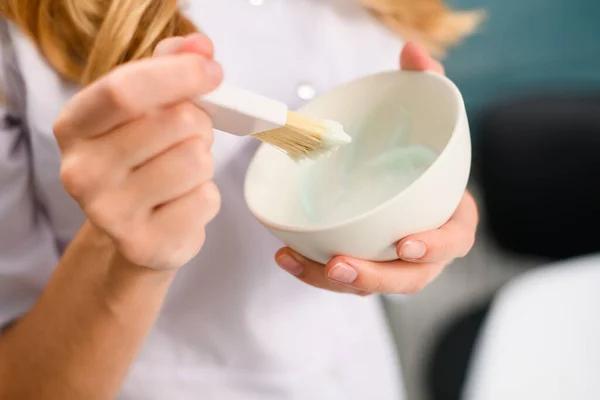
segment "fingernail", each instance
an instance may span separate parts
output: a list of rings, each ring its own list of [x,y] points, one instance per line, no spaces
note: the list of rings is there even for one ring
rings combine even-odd
[[[206,70],[207,78],[212,82],[216,82],[220,80],[221,79],[222,71],[221,66],[215,61],[211,59],[206,59]]]
[[[426,246],[423,242],[419,241],[408,241],[402,245],[400,252],[400,257],[407,260],[416,260],[420,259],[425,256],[427,250]]]
[[[328,273],[328,278],[335,281],[346,284],[350,284],[357,280],[358,274],[354,268],[347,264],[339,263],[334,266]]]
[[[303,265],[297,260],[289,254],[284,254],[276,259],[279,266],[286,271],[291,274],[296,276],[300,275],[303,271]]]

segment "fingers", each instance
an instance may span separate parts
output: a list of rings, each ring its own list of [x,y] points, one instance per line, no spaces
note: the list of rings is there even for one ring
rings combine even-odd
[[[114,173],[123,170],[115,169],[107,176],[103,174],[92,175],[92,180],[77,178],[80,186],[67,180],[66,189],[80,204],[91,220],[115,237],[120,237],[122,230],[110,227],[123,225],[118,222],[127,219],[135,219],[151,213],[153,209],[182,197],[204,185],[212,178],[214,171],[214,160],[209,148],[200,139],[190,139],[176,145],[133,172]],[[132,214],[126,218],[119,210]],[[76,176],[90,176],[85,173]],[[96,168],[99,172],[105,170]]]
[[[220,207],[221,198],[217,188],[212,182],[208,182],[191,192],[155,210],[146,224],[130,224],[128,229],[123,230],[124,234],[117,242],[120,252],[129,260],[135,264],[161,270],[178,268],[185,264],[201,250],[205,240],[205,227],[217,214]]]
[[[203,110],[189,103],[183,103],[176,106],[156,112],[149,116],[117,129],[108,134],[89,141],[81,142],[70,151],[63,154],[61,169],[61,177],[68,193],[82,203],[104,191],[125,186],[132,188],[131,182],[125,183],[131,174],[144,176],[150,170],[156,170],[160,166],[166,170],[154,178],[161,177],[166,174],[181,174],[165,181],[169,184],[180,182],[189,174],[195,174],[197,178],[212,172],[212,165],[206,165],[207,156],[198,153],[198,159],[187,153],[176,156],[172,154],[164,159],[176,157],[173,162],[158,161],[158,165],[142,167],[163,153],[176,148],[175,153],[179,154],[190,146],[189,140],[195,140],[192,144],[204,152],[211,148],[214,139],[211,120]],[[143,178],[153,185],[161,179]],[[182,148],[177,145],[188,142],[188,145]],[[174,168],[182,163],[186,164],[179,168]],[[159,190],[160,194],[168,191]]]
[[[364,295],[371,293],[413,294],[420,291],[439,275],[452,260],[466,255],[473,245],[478,219],[478,214],[475,201],[470,193],[466,192],[452,218],[438,230],[410,236],[398,243],[398,253],[405,259],[388,262],[371,262],[343,256],[333,258],[326,266],[319,265],[295,253],[289,248],[281,249],[276,256],[276,260],[280,267],[311,286],[337,292]]]
[[[214,162],[210,149],[213,143],[212,123],[208,115],[189,100],[216,87],[223,76],[220,67],[212,58],[214,50],[210,41],[200,34],[186,38],[173,38],[160,43],[155,52],[156,58],[132,63],[121,67],[83,90],[67,104],[55,125],[55,134],[62,154],[61,179],[67,191],[79,204],[91,222],[111,237],[122,255],[135,264],[158,269],[171,269],[181,267],[197,254],[204,242],[206,224],[216,216],[220,206],[220,194],[212,181]]]
[[[99,136],[124,123],[136,119],[149,112],[158,108],[175,104],[213,90],[219,85],[222,77],[221,67],[213,60],[194,54],[183,54],[174,56],[140,61],[121,67],[76,95],[64,108],[54,126],[55,134],[62,149],[67,146],[76,138],[90,138]]]
[[[345,257],[336,257],[329,262],[325,269],[325,273],[330,280],[347,284],[358,290],[375,293],[415,294],[425,287],[442,272],[445,266],[443,263],[417,264],[398,260],[391,262],[379,263],[366,261]]]
[[[445,70],[442,64],[429,56],[425,49],[415,43],[409,42],[403,48],[400,58],[401,69],[409,71],[422,71],[429,70],[443,75],[445,74]]]
[[[305,283],[318,288],[343,293],[357,294],[360,295],[364,294],[362,291],[347,285],[329,280],[324,272],[324,266],[313,262],[301,256],[290,249],[286,248],[280,250],[275,256],[276,261],[281,268]]]
[[[447,223],[437,230],[431,231],[410,236],[400,241],[397,248],[398,256],[406,261],[417,262],[441,262],[463,257],[469,252],[474,243],[476,230],[478,222],[478,215],[476,203],[470,193],[466,192],[455,213]]]
[[[208,148],[200,139],[190,139],[180,143],[133,172],[127,183],[127,189],[137,198],[135,203],[152,208],[174,200],[192,191],[212,178],[214,171],[214,159]]]
[[[162,228],[164,233],[173,232],[178,230],[177,222],[185,219],[189,219],[190,215],[197,215],[195,222],[202,226],[206,225],[216,217],[221,205],[221,195],[219,189],[213,181],[208,181],[189,193],[166,204],[156,209],[153,213],[151,218]]]
[[[356,294],[364,296],[371,293],[413,294],[419,292],[441,273],[445,267],[445,263],[419,264],[411,263],[399,260],[385,263],[379,263],[360,260],[347,257],[337,257],[333,259],[325,266],[313,262],[295,253],[290,249],[286,248],[279,251],[276,256],[276,260],[280,267],[305,283],[318,288],[336,292]]]
[[[211,118],[202,110],[189,102],[185,102],[165,109],[159,110],[146,117],[133,122],[117,129],[106,135],[88,141],[85,145],[87,152],[104,155],[109,159],[104,162],[105,165],[120,166],[131,169],[136,168],[147,162],[178,143],[194,138],[201,140],[207,148],[211,148],[214,140]]]
[[[214,219],[218,212],[221,204],[220,194],[215,184],[211,181],[207,181],[191,191],[159,207],[150,209],[140,204],[137,191],[106,191],[84,206],[84,210],[91,222],[105,232],[114,240],[122,254],[134,264],[157,269],[168,269],[179,268],[196,255],[204,243],[205,225]]]

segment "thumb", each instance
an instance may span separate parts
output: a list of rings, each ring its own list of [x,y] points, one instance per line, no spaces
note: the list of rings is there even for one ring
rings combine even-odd
[[[401,68],[408,71],[422,71],[429,70],[443,75],[445,73],[442,64],[436,60],[430,57],[425,49],[415,43],[409,42],[403,48],[400,58]]]

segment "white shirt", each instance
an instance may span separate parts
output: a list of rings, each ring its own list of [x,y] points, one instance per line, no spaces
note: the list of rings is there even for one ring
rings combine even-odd
[[[378,299],[336,294],[309,287],[279,269],[273,261],[274,252],[282,246],[251,216],[243,200],[243,176],[257,143],[252,139],[217,133],[214,149],[217,183],[223,195],[222,212],[207,228],[207,240],[200,254],[179,272],[155,326],[150,333],[123,387],[120,399],[195,399],[242,400],[257,399],[397,400],[401,398],[400,377],[394,349]],[[262,3],[245,0],[194,0],[187,13],[215,42],[217,59],[223,64],[227,81],[283,101],[294,109],[311,96],[358,77],[375,72],[397,68],[401,41],[351,0],[266,0]],[[60,156],[51,127],[62,106],[78,89],[60,79],[41,57],[32,44],[12,25],[3,59],[10,105],[6,111],[21,118],[22,125],[0,131],[0,325],[16,319],[30,308],[43,289],[61,254],[85,219],[76,203],[65,194],[59,179]]]

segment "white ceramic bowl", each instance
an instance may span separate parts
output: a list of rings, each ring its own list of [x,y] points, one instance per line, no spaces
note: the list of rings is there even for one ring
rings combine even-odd
[[[278,238],[288,246],[310,259],[323,263],[337,255],[346,255],[368,260],[381,261],[396,259],[396,242],[408,235],[440,227],[452,216],[464,192],[470,171],[471,149],[469,129],[462,96],[454,84],[445,77],[429,72],[392,71],[362,78],[326,93],[303,107],[300,112],[316,117],[340,121],[351,136],[368,134],[368,140],[352,144],[326,160],[297,164],[279,151],[267,145],[261,145],[248,169],[245,185],[245,199],[253,215]],[[382,150],[381,143],[387,143],[399,124],[403,124],[405,139],[402,145],[423,145],[433,150],[438,157],[412,184],[365,210],[332,222],[308,221],[302,214],[302,197],[306,188],[306,177],[327,176],[343,167],[344,152],[352,151],[367,159]],[[315,199],[327,199],[336,184],[334,180],[320,182],[316,187]],[[378,185],[369,185],[345,196],[369,196]],[[361,118],[366,112],[379,116],[374,120]],[[389,112],[398,108],[398,113]]]

